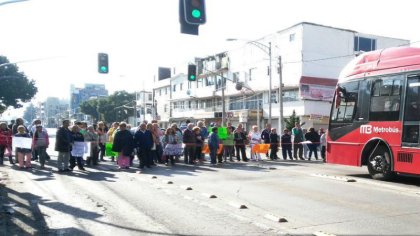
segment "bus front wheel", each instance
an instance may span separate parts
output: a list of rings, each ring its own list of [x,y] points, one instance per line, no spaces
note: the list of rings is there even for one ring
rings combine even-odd
[[[368,170],[373,179],[382,180],[387,180],[391,179],[394,175],[392,171],[391,170],[391,158],[389,150],[384,146],[379,146],[375,152],[369,157],[369,160],[367,164],[368,166]]]

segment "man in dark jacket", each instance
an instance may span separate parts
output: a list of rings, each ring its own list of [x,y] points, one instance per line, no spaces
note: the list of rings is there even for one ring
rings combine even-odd
[[[151,149],[153,145],[153,137],[151,132],[150,131],[146,129],[146,124],[142,123],[137,131],[136,131],[134,139],[135,139],[135,145],[137,148],[139,161],[140,161],[139,167],[141,170],[145,166],[150,169],[153,162],[151,154]]]
[[[270,138],[271,128],[271,124],[269,123],[267,123],[265,128],[262,132],[261,134],[261,138],[264,142],[264,144],[270,144]],[[267,150],[266,157],[268,157],[268,152]]]
[[[58,171],[61,172],[66,171],[70,171],[69,166],[70,154],[72,142],[72,137],[71,132],[69,129],[70,121],[68,120],[63,120],[62,125],[57,131],[56,136],[55,151],[58,151],[58,158],[57,163]]]
[[[193,123],[189,123],[186,130],[184,130],[183,137],[183,143],[185,144],[184,151],[184,163],[187,164],[194,164],[195,149],[196,141],[196,135],[194,131],[193,130],[194,125]]]

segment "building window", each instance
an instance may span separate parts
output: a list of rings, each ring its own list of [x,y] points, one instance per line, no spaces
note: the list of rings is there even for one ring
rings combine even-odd
[[[159,96],[163,95],[162,94],[162,89],[159,89]]]
[[[173,92],[176,92],[176,84],[174,84],[173,87]]]
[[[289,36],[289,42],[291,42],[295,41],[295,33],[291,34]]]
[[[166,113],[168,110],[168,104],[165,104],[164,107],[164,112]]]
[[[355,36],[354,41],[354,51],[359,52],[357,51],[362,51],[366,52],[376,50],[376,39],[372,39],[368,38]]]
[[[180,91],[184,90],[183,89],[183,83],[180,83]]]
[[[168,87],[165,87],[165,95],[167,95],[168,91]]]
[[[148,100],[151,101],[152,101],[153,97],[152,94],[148,94]]]

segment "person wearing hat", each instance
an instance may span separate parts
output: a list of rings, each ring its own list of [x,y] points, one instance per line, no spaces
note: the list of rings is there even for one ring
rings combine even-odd
[[[43,131],[43,127],[41,124],[37,124],[32,138],[33,138],[32,144],[33,148],[39,157],[40,167],[42,170],[44,167],[47,154],[46,151],[49,145],[49,139],[48,134],[44,129]]]

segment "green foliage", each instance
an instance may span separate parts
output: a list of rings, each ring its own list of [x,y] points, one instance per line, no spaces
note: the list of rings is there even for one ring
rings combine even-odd
[[[18,67],[14,64],[7,64],[11,62],[6,58],[8,57],[0,56],[0,95],[0,114],[2,113],[9,107],[19,108],[22,107],[22,103],[28,102],[34,97],[38,90],[36,86],[34,80],[29,80],[23,72],[20,72]]]
[[[90,115],[95,118],[110,123],[116,121],[127,121],[128,117],[134,115],[134,108],[135,94],[131,94],[124,91],[118,91],[106,98],[93,99],[88,101],[83,102],[80,106],[82,112],[86,114]]]
[[[296,122],[300,123],[300,119],[296,114],[295,110],[293,110],[292,114],[288,119],[286,118],[285,117],[284,121],[286,125],[286,128],[291,131],[293,127],[294,127]]]

